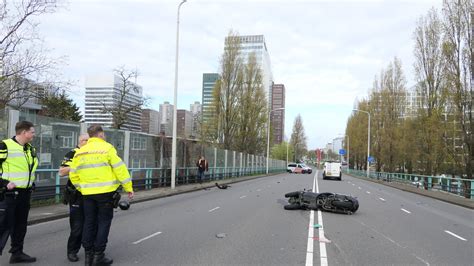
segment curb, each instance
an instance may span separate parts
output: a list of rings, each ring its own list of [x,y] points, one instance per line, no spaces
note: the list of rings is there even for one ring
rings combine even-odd
[[[171,191],[170,193],[158,194],[147,196],[139,199],[133,200],[134,201],[129,203],[132,205],[138,203],[164,198],[186,193],[193,192],[209,188],[215,187],[215,185],[210,183],[210,182],[218,182],[224,184],[232,184],[251,180],[264,177],[277,175],[282,173],[269,173],[268,175],[264,174],[265,175],[260,175],[243,177],[240,179],[237,178],[233,179],[232,178],[219,180],[215,180],[209,181],[209,183],[203,184],[198,187],[193,187],[188,189],[184,189],[180,191]],[[69,217],[69,211],[65,210],[65,211],[58,213],[49,215],[44,217],[34,218],[28,221],[27,226],[47,222],[64,218]]]
[[[425,190],[415,189],[409,186],[399,183],[396,185],[384,182],[384,181],[369,179],[365,177],[361,177],[350,174],[344,173],[349,176],[359,179],[369,181],[394,188],[407,192],[424,196],[435,199],[445,202],[470,209],[474,209],[474,201],[460,197],[459,199],[456,198],[457,196],[446,194],[441,194],[437,195],[434,193],[442,193],[437,191],[429,191]],[[442,197],[447,196],[449,197]]]

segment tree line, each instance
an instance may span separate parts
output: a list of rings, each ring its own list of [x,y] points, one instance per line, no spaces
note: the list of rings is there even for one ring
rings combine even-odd
[[[433,8],[419,18],[413,33],[414,45],[414,63],[415,85],[411,88],[407,88],[407,83],[400,60],[395,57],[375,78],[368,98],[359,101],[353,108],[369,112],[371,116],[371,148],[370,153],[376,160],[374,166],[376,171],[414,173],[428,175],[448,174],[473,180],[474,154],[473,119],[473,61],[474,55],[472,39],[474,18],[473,3],[469,0],[444,0],[441,11]],[[351,167],[358,169],[367,169],[367,152],[368,116],[362,112],[354,112],[347,121],[346,134],[350,139]],[[466,193],[470,193],[470,182],[465,182]]]

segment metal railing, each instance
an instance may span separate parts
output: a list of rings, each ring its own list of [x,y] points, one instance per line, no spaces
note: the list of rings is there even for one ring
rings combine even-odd
[[[470,199],[474,199],[474,180],[468,179],[463,179],[459,177],[451,178],[453,177],[433,176],[429,176],[414,174],[395,173],[379,172],[370,172],[370,179],[380,180],[388,182],[397,182],[407,184],[422,189],[443,191],[452,194],[463,196],[465,195],[466,189],[470,189]],[[355,176],[366,177],[367,175],[366,170],[343,169],[344,172]],[[470,183],[470,188],[466,185]]]
[[[53,199],[56,203],[60,202],[64,188],[67,182],[68,178],[59,176],[58,169],[38,169],[36,172],[35,190],[32,196],[32,201]],[[129,171],[133,181],[133,186],[135,190],[146,190],[163,187],[171,187],[171,168],[130,168]],[[204,182],[229,179],[255,175],[265,174],[266,167],[221,167],[210,168],[205,174]],[[181,167],[176,169],[176,186],[190,184],[199,182],[198,177],[198,171],[197,167],[191,167],[185,168]],[[268,170],[272,173],[286,172],[286,167],[273,167]]]

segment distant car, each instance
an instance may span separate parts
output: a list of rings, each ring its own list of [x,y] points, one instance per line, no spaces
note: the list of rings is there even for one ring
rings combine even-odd
[[[342,180],[341,164],[342,163],[329,161],[324,164],[323,179],[323,180],[331,178],[334,178],[338,180]]]
[[[312,168],[311,168],[307,166],[303,163],[291,163],[287,165],[287,172],[291,173],[295,173],[310,174],[312,173]]]

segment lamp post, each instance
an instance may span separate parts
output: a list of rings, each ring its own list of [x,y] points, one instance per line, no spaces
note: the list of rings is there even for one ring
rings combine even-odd
[[[371,117],[370,119],[370,114],[369,112],[357,109],[353,109],[353,111],[362,112],[368,114],[368,137],[367,158],[367,178],[371,177],[370,176],[370,163],[369,159],[370,155],[370,123]]]
[[[269,152],[270,130],[270,121],[271,113],[274,111],[283,110],[286,108],[279,108],[269,111],[268,115],[267,132],[267,150],[266,167],[266,174],[270,173],[269,172]]]
[[[172,148],[172,157],[171,178],[171,189],[175,189],[176,167],[177,133],[177,99],[178,77],[178,68],[179,46],[179,27],[180,7],[188,0],[182,0],[178,7],[177,16],[176,44],[175,65],[175,69],[174,92],[174,97],[173,120],[173,125]]]

